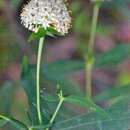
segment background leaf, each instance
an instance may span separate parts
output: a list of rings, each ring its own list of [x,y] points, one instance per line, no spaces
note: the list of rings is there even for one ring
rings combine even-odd
[[[130,115],[129,111],[130,109],[128,104],[125,106],[118,106],[111,108],[105,111],[110,115],[111,118],[106,118],[97,113],[91,113],[77,116],[67,120],[59,122],[60,123],[55,124],[52,130],[118,130],[128,130],[130,127]]]
[[[0,120],[1,118],[3,122],[3,119],[7,125],[7,121],[8,122],[15,128],[19,130],[28,130],[28,127],[23,123],[13,118],[10,118],[0,115]],[[4,125],[5,125],[5,124],[4,123]],[[2,125],[2,127],[3,127],[3,126]]]
[[[2,114],[6,114],[8,116],[10,113],[10,111],[12,103],[13,96],[15,89],[15,85],[14,87],[13,83],[9,82],[5,82],[7,83],[3,84],[3,86],[1,86],[0,93],[0,107],[1,105],[0,109],[0,113]]]
[[[21,84],[23,88],[24,89],[26,94],[28,98],[29,108],[28,112],[28,116],[29,116],[31,120],[31,124],[36,125],[38,124],[37,112],[36,105],[36,93],[35,89],[36,91],[35,84],[35,75],[34,77],[35,72],[33,66],[29,65],[27,60],[26,58],[24,59],[23,60],[22,72],[21,79]],[[42,100],[41,99],[42,116],[44,120],[43,121],[44,123],[48,122],[49,114],[48,116],[48,111],[49,111],[48,107],[46,103],[46,101]]]
[[[94,99],[96,100],[94,101],[101,101],[99,102],[104,101],[112,100],[114,98],[122,96],[121,97],[128,95],[129,93],[130,95],[130,85],[125,85],[127,86],[114,86],[110,88],[103,91],[97,95],[96,95]]]
[[[1,119],[0,120],[0,127],[4,127],[8,122],[8,121]]]
[[[118,64],[130,56],[130,45],[121,44],[112,49],[107,52],[104,52],[106,53],[100,55],[96,57],[95,64],[97,67],[104,67],[113,65],[117,65]]]
[[[67,94],[73,94],[82,95],[82,91],[81,91],[79,86],[76,84],[70,81],[66,77],[69,75],[66,75],[70,73],[78,70],[84,66],[83,62],[79,61],[75,61],[65,60],[63,61],[58,61],[53,63],[47,64],[42,66],[42,71],[41,73],[43,78],[47,80],[56,85],[57,83],[61,86],[64,93]]]
[[[90,111],[94,111],[104,116],[109,118],[109,115],[104,111],[106,110],[104,110],[100,107],[95,104],[89,97],[81,97],[73,96],[69,96],[65,98],[67,99],[65,101],[70,103],[78,105],[85,108]]]

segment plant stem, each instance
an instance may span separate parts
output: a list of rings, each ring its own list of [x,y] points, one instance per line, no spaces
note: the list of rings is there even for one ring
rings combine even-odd
[[[29,130],[34,130],[31,128],[29,128]]]
[[[92,96],[92,77],[93,63],[94,59],[93,54],[94,45],[96,33],[97,23],[99,11],[100,5],[98,2],[95,2],[94,5],[93,13],[92,24],[91,30],[90,37],[88,45],[88,50],[86,58],[86,66],[85,64],[86,70],[85,68],[86,72],[86,95],[90,97]]]
[[[0,118],[6,121],[11,121],[9,118],[2,115],[0,115]]]
[[[42,122],[42,118],[40,104],[40,70],[41,60],[42,50],[44,42],[44,37],[42,37],[41,39],[40,37],[38,50],[37,59],[37,64],[36,79],[36,96],[37,108],[37,112],[40,125]]]
[[[91,64],[86,64],[86,96],[92,97],[92,71],[93,65]]]
[[[64,100],[64,98],[61,98],[59,103],[52,117],[50,121],[50,123],[51,125],[54,121],[62,105]]]
[[[54,121],[63,103],[65,99],[63,98],[65,97],[60,97],[60,99],[59,104],[58,104],[56,109],[49,123],[52,124]],[[45,129],[48,130],[49,130],[49,128]]]

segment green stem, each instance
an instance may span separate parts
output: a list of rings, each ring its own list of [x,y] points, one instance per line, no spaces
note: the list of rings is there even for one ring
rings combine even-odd
[[[92,68],[93,68],[92,64],[86,64],[86,95],[90,97],[92,97]]]
[[[11,121],[9,118],[2,115],[0,115],[0,118],[6,121],[10,121],[9,122]]]
[[[37,108],[37,112],[40,125],[42,122],[42,117],[40,105],[40,70],[41,60],[42,50],[44,42],[44,37],[42,37],[41,39],[40,37],[39,44],[39,45],[37,57],[37,65],[36,80],[36,96]]]
[[[100,5],[99,3],[95,3],[94,6],[93,12],[92,25],[91,29],[90,38],[88,46],[89,51],[92,52],[93,51],[95,39],[96,33],[97,24],[98,18],[99,13]]]
[[[29,128],[29,130],[34,130],[31,128]]]
[[[63,98],[65,97],[60,97],[60,99],[59,104],[58,104],[56,109],[49,123],[52,124],[54,121],[63,103],[65,99]],[[45,129],[48,130],[49,130],[49,128]]]
[[[100,4],[97,2],[95,2],[94,5],[93,16],[92,21],[92,25],[91,30],[90,37],[88,45],[88,51],[86,59],[86,70],[85,68],[86,72],[86,95],[90,97],[92,96],[92,78],[93,62],[94,58],[93,56],[93,52],[95,39],[96,33],[97,23],[99,12]]]
[[[62,105],[64,100],[64,98],[61,98],[59,103],[52,117],[50,121],[50,123],[51,125],[54,121]]]

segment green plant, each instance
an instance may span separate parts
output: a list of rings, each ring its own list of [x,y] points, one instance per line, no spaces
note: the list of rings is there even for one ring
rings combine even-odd
[[[6,115],[0,114],[0,127],[2,127],[9,123],[15,128],[21,130],[72,130],[76,129],[87,130],[128,130],[130,126],[129,123],[130,122],[129,117],[129,103],[128,105],[129,97],[129,85],[117,87],[104,91],[98,95],[93,98],[92,91],[92,73],[93,67],[100,67],[113,66],[118,64],[124,59],[129,56],[130,45],[121,44],[107,52],[96,57],[94,57],[94,44],[97,27],[97,23],[99,11],[99,9],[103,2],[99,0],[92,1],[94,7],[92,25],[90,36],[90,39],[88,43],[87,52],[84,57],[85,57],[85,61],[73,61],[69,60],[59,61],[49,64],[43,64],[41,67],[41,63],[42,51],[44,46],[44,42],[47,35],[52,36],[62,36],[67,33],[70,27],[71,19],[68,12],[66,12],[66,7],[64,3],[60,3],[61,5],[58,6],[59,3],[53,3],[53,0],[51,4],[55,4],[56,8],[62,6],[61,12],[65,10],[65,15],[59,13],[55,16],[59,15],[62,21],[58,21],[57,17],[55,17],[47,12],[48,16],[44,16],[45,11],[51,8],[50,6],[45,8],[45,10],[42,10],[43,6],[41,0],[37,1],[33,1],[24,7],[24,9],[21,15],[24,26],[33,32],[29,38],[29,42],[39,39],[39,44],[37,56],[37,65],[30,65],[26,56],[23,58],[22,67],[22,73],[20,83],[23,87],[28,99],[28,110],[26,114],[28,122],[19,121],[11,117],[7,112]],[[66,74],[74,71],[83,69],[84,67],[86,70],[86,92],[85,97],[83,92],[70,82],[65,79]],[[2,87],[1,92],[0,99],[4,98],[6,100],[11,99],[14,92],[10,91],[17,87],[12,88],[13,84],[9,83],[4,85],[7,87]],[[69,109],[63,104],[71,104],[87,109],[87,114],[80,115],[72,118],[73,110],[67,111]],[[53,94],[45,92],[41,93],[41,87],[40,87],[42,76],[46,80],[54,84],[55,88],[52,90]],[[111,107],[109,109],[105,110],[94,103],[104,101],[104,100],[108,102]],[[10,106],[10,104],[5,104],[5,107]],[[37,7],[40,11],[34,9]],[[5,113],[4,110],[6,108],[3,108],[3,113]],[[46,4],[49,1],[45,0]],[[42,18],[39,16],[43,15]],[[36,73],[36,76],[33,75]],[[64,117],[67,116],[67,119]],[[56,1],[60,2],[60,0]],[[61,114],[64,113],[64,115]]]

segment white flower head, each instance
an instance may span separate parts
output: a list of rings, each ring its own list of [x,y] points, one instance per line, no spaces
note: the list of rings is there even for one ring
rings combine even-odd
[[[57,31],[64,34],[69,32],[68,31],[68,30],[71,26],[71,18],[67,6],[66,8],[66,3],[65,5],[64,0],[32,0],[26,5],[25,5],[20,16],[21,16],[21,21],[23,25],[27,28],[32,31],[37,32],[40,27],[46,29],[50,27],[52,27]]]

